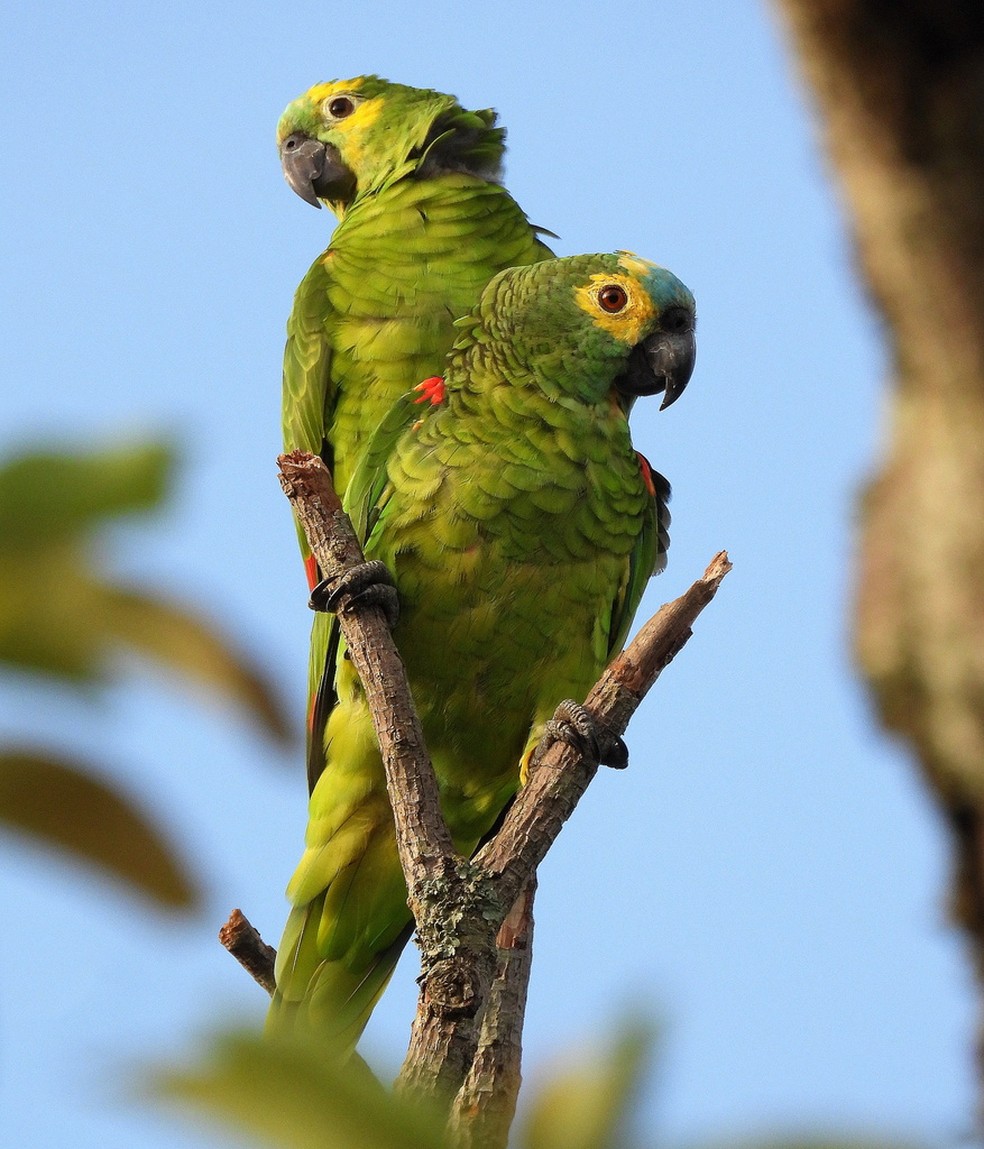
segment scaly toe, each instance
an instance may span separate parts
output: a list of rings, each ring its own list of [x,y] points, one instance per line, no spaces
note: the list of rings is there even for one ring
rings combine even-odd
[[[314,610],[332,613],[355,604],[364,605],[374,604],[381,607],[391,628],[395,625],[399,615],[399,602],[392,576],[385,564],[378,560],[372,560],[355,566],[339,576],[324,579],[313,588],[308,605]]]
[[[618,769],[622,769],[628,766],[628,750],[623,738],[603,732],[587,708],[567,698],[559,704],[554,715],[545,725],[543,734],[534,757],[535,761],[540,759],[552,742],[559,740],[571,745],[584,759]]]

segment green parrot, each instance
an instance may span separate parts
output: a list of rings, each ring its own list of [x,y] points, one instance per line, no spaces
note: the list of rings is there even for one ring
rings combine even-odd
[[[285,451],[301,449],[320,454],[331,470],[338,495],[343,495],[362,445],[397,398],[422,379],[439,373],[454,338],[453,320],[473,307],[489,279],[500,270],[552,256],[513,198],[499,182],[505,134],[492,110],[466,111],[452,96],[367,76],[318,84],[286,108],[276,132],[283,170],[292,189],[315,207],[325,201],[339,219],[327,250],[318,257],[298,287],[288,326],[283,379],[283,434]],[[325,713],[312,709],[316,686],[336,652],[330,648],[328,620],[319,616],[314,622],[311,646],[308,775],[312,788],[324,765],[322,738]],[[301,546],[310,587],[317,583],[318,573],[301,532]]]
[[[504,271],[491,280],[472,313],[461,321],[442,378],[430,378],[396,402],[369,441],[348,489],[346,504],[369,558],[383,560],[394,577],[401,609],[393,634],[401,652],[440,787],[442,806],[457,849],[467,857],[489,832],[521,783],[529,757],[559,702],[583,697],[623,643],[648,578],[665,563],[668,485],[632,448],[627,413],[635,396],[664,392],[663,407],[676,399],[690,378],[695,356],[693,296],[671,272],[625,252],[555,259]],[[270,1027],[311,1026],[346,1054],[353,1048],[413,928],[379,752],[363,691],[349,659],[337,658],[324,741],[327,765],[311,795],[305,852],[287,890],[292,907],[277,958]]]

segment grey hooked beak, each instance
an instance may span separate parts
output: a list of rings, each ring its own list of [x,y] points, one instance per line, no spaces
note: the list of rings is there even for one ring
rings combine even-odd
[[[656,386],[652,393],[665,392],[660,410],[667,408],[683,393],[692,375],[696,360],[696,342],[694,330],[691,326],[688,330],[672,332],[658,332],[642,342]]]
[[[336,149],[300,132],[295,132],[285,138],[280,145],[281,164],[286,180],[293,191],[306,202],[317,208],[321,208],[320,196],[328,197],[340,180],[350,178],[350,174],[343,164]]]
[[[646,338],[632,350],[624,371],[616,381],[616,388],[623,398],[623,405],[627,411],[636,397],[665,393],[659,410],[666,408],[682,394],[693,372],[696,356],[696,345],[692,316],[681,311],[673,315],[674,330],[658,330]]]

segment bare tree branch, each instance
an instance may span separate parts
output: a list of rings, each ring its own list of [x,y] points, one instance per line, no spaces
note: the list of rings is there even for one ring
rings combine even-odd
[[[557,741],[545,752],[507,815],[498,834],[468,865],[477,909],[486,921],[499,925],[531,877],[596,772],[598,762],[586,760],[569,744]],[[483,947],[469,960],[469,949],[476,939],[463,937],[450,958],[441,956],[430,969],[428,963],[429,946],[425,942],[420,995],[410,1046],[400,1077],[403,1088],[424,1093],[442,1093],[459,1088],[475,1059],[475,1012],[464,1009],[460,998],[443,992],[444,977],[456,988],[465,980],[463,970],[473,977],[487,971],[487,954]],[[610,740],[622,734],[630,718],[658,676],[690,637],[693,622],[713,597],[731,565],[723,551],[714,558],[702,577],[681,597],[664,607],[644,626],[629,647],[609,666],[584,703],[600,730],[607,730]],[[466,981],[475,998],[486,999],[478,987]],[[476,942],[484,947],[484,933]]]
[[[449,1131],[456,1149],[490,1149],[507,1143],[521,1084],[522,1037],[528,987],[532,961],[533,907],[536,879],[535,875],[519,897],[498,932],[499,967],[490,990],[472,1063],[452,1106],[449,1122]]]
[[[275,989],[274,967],[276,955],[276,951],[264,942],[258,932],[238,908],[232,911],[226,923],[221,927],[218,935],[221,943],[265,991],[272,996]]]
[[[531,905],[535,871],[598,767],[560,740],[545,750],[495,838],[471,861],[457,855],[440,809],[438,790],[404,672],[381,606],[356,600],[342,590],[336,608],[351,660],[363,683],[379,742],[397,833],[397,840],[422,955],[421,987],[409,1050],[396,1085],[403,1092],[454,1102],[451,1128],[461,1147],[504,1145],[519,1083],[520,1036],[530,957]],[[621,732],[659,674],[689,638],[694,620],[714,595],[731,564],[723,552],[714,558],[701,580],[647,623],[627,650],[614,661],[590,693],[585,704],[602,734],[601,757]],[[334,582],[365,562],[359,544],[334,492],[327,469],[318,457],[297,452],[280,458],[281,479],[325,578]]]
[[[586,760],[569,744],[557,741],[546,751],[510,810],[497,836],[474,859],[498,879],[500,894],[510,905],[549,849],[595,773],[598,765]],[[600,730],[607,730],[611,738],[622,736],[633,713],[663,670],[691,636],[693,622],[715,594],[732,565],[723,551],[713,558],[703,576],[679,598],[664,606],[644,625],[628,648],[611,663],[584,702]]]
[[[411,893],[428,879],[446,871],[448,862],[456,857],[450,835],[440,810],[438,789],[400,657],[381,606],[369,604],[352,611],[347,597],[342,597],[337,614],[349,654],[363,684],[376,729],[394,812],[400,857]],[[279,457],[281,484],[292,504],[325,579],[335,579],[364,562],[360,545],[332,485],[328,470],[319,457],[299,451]]]
[[[450,1099],[459,1088],[475,1048],[475,1022],[496,971],[495,934],[513,899],[503,907],[487,874],[457,854],[439,806],[439,792],[401,661],[380,606],[349,603],[344,596],[337,609],[338,619],[352,662],[362,682],[379,742],[396,829],[397,842],[422,955],[421,996],[408,1054],[397,1085],[403,1091]],[[333,489],[327,468],[317,456],[295,451],[279,458],[281,481],[325,578],[333,581],[364,562],[360,545]]]

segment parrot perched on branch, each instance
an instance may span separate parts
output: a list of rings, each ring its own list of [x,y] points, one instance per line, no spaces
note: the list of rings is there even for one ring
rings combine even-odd
[[[457,324],[457,338],[441,379],[429,379],[396,403],[369,441],[348,489],[346,504],[369,558],[383,560],[394,577],[401,609],[393,635],[402,655],[439,784],[443,811],[460,854],[471,855],[515,793],[541,732],[562,699],[582,699],[623,644],[648,578],[665,563],[668,485],[632,448],[626,413],[637,396],[663,393],[665,407],[683,391],[693,369],[695,306],[691,292],[669,271],[625,252],[550,260],[502,272],[489,283],[472,313]],[[350,661],[338,657],[324,737],[327,764],[311,796],[305,852],[287,890],[292,907],[279,951],[269,1026],[311,1026],[345,1052],[353,1048],[413,928],[380,756],[364,694]]]
[[[467,111],[452,96],[366,77],[318,84],[288,106],[278,124],[277,138],[284,174],[293,191],[317,208],[325,201],[340,221],[327,248],[300,283],[289,320],[283,379],[283,431],[285,451],[301,449],[320,455],[331,469],[335,488],[343,496],[363,443],[398,397],[423,378],[439,374],[454,337],[453,321],[473,307],[490,278],[504,268],[532,263],[552,255],[513,198],[499,182],[505,134],[492,110]],[[314,621],[311,652],[312,693],[335,652],[328,645],[328,622],[321,616]],[[308,778],[312,788],[324,765],[318,714],[309,713]],[[319,575],[302,535],[301,546],[311,587]]]

